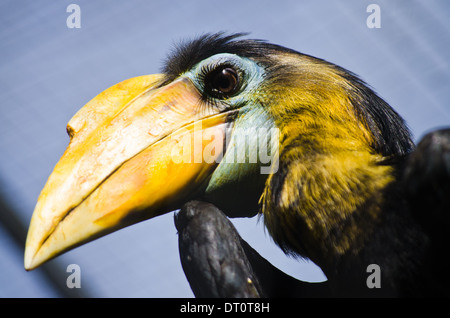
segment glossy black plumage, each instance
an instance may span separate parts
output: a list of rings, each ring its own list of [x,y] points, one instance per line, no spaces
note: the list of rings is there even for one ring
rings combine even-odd
[[[343,74],[343,79],[353,84],[353,92],[349,92],[349,97],[360,120],[366,122],[372,133],[376,138],[373,145],[375,151],[379,152],[386,156],[404,156],[415,148],[408,128],[400,115],[381,98],[362,80],[356,75],[350,71],[321,59],[278,45],[261,40],[249,39],[239,39],[247,34],[239,33],[228,35],[222,33],[204,34],[190,41],[183,42],[176,46],[165,62],[162,71],[166,78],[166,82],[170,82],[181,74],[187,71],[201,61],[216,54],[223,53],[229,53],[253,59],[265,67],[268,71],[268,80],[275,85],[288,85],[294,76],[295,70],[288,65],[279,65],[269,58],[270,54],[290,53],[308,57],[330,66]]]
[[[358,77],[348,71],[319,59],[312,58],[341,74],[343,79],[352,85],[348,93],[358,119],[366,124],[374,138],[371,148],[386,158],[377,164],[393,166],[395,180],[378,193],[384,199],[378,202],[370,199],[344,222],[335,227],[330,227],[334,239],[338,239],[350,229],[356,226],[362,229],[370,229],[370,235],[360,239],[357,245],[363,247],[348,252],[324,266],[330,280],[318,290],[315,285],[301,284],[301,294],[308,294],[308,288],[312,295],[332,296],[421,296],[450,295],[449,280],[444,276],[449,264],[444,255],[449,242],[448,235],[450,228],[449,214],[450,160],[449,148],[450,136],[448,130],[438,131],[426,136],[419,144],[416,151],[408,129],[402,118],[384,101]],[[276,65],[267,56],[269,52],[274,54],[287,52],[305,56],[295,51],[261,41],[234,39],[241,35],[212,34],[204,36],[182,46],[168,59],[164,71],[169,81],[192,67],[203,59],[218,53],[232,53],[253,59],[266,67],[268,74],[267,81],[277,85],[288,84],[296,71],[285,65]],[[275,201],[283,188],[289,162],[280,165],[280,170],[269,186],[273,191]],[[367,287],[368,267],[372,263],[380,266],[382,287],[371,289]],[[191,238],[180,245],[181,253],[197,240],[194,235],[203,235],[200,227]],[[374,205],[382,212],[375,218],[367,218],[366,208],[373,209]],[[210,257],[214,257],[214,249],[205,248],[213,254],[190,255],[201,262]],[[226,227],[221,238],[236,235],[231,227]],[[253,253],[247,251],[245,256],[241,253],[233,257],[252,259]],[[264,286],[264,274],[257,279]],[[298,294],[295,287],[291,287],[292,296]],[[305,136],[296,146],[305,145]],[[191,270],[185,267],[187,277],[191,276]],[[252,268],[246,267],[251,275],[255,274]],[[251,265],[264,263],[262,259]],[[285,251],[289,252],[290,247],[286,246]],[[237,245],[240,240],[233,240]],[[282,248],[284,243],[278,242]]]
[[[446,274],[450,264],[450,260],[446,254],[450,241],[450,129],[444,129],[427,134],[419,143],[416,150],[399,165],[398,181],[385,191],[391,191],[386,208],[392,210],[385,217],[373,239],[356,259],[349,258],[336,265],[342,268],[339,276],[323,283],[310,283],[298,281],[275,268],[243,241],[221,211],[209,204],[197,202],[187,204],[176,217],[177,228],[180,232],[179,245],[183,267],[196,296],[205,297],[262,297],[397,297],[450,296],[450,280]],[[207,270],[199,273],[197,268],[185,264],[208,264],[210,260],[218,258],[216,246],[225,243],[236,252],[225,255],[221,253],[220,257],[228,260],[230,264],[243,264],[237,270],[240,274],[237,279],[233,271]],[[364,264],[377,263],[381,266],[381,289],[369,289],[366,284],[366,280],[369,275]],[[248,276],[257,283],[258,288],[256,293],[248,293],[247,288],[229,289],[230,281],[244,287]],[[200,276],[220,277],[222,285],[213,285]],[[202,238],[209,233],[215,233],[216,239],[220,235],[221,239],[207,241]],[[200,241],[203,246],[202,254],[195,251]],[[194,219],[197,226],[188,223],[188,219]],[[190,237],[185,237],[185,231],[189,231]],[[216,226],[225,222],[226,226]],[[359,220],[363,227],[364,220]],[[405,259],[410,263],[404,264]]]

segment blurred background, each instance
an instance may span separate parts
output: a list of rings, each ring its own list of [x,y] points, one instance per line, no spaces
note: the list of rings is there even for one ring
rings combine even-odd
[[[64,1],[0,0],[0,297],[193,297],[179,262],[176,230],[173,221],[173,213],[131,226],[71,251],[28,273],[23,268],[23,251],[27,228],[38,196],[53,168],[70,140],[65,131],[66,124],[79,108],[107,87],[130,77],[159,72],[166,54],[181,40],[209,32],[250,32],[249,37],[267,40],[333,62],[358,74],[406,119],[417,141],[430,129],[450,125],[450,25],[448,21],[450,2],[445,0],[410,1],[353,0],[337,1],[306,0],[278,1],[218,1],[78,0]],[[254,218],[233,220],[243,238],[276,266],[293,276],[308,281],[326,280],[320,269],[307,260],[296,260],[286,257],[273,243],[259,221]],[[81,270],[81,289],[69,289],[66,284],[68,264],[78,264]],[[381,11],[381,28],[368,28],[366,21],[370,13],[365,11],[370,3],[377,3]],[[68,28],[66,21],[71,13],[66,11],[71,2],[79,5],[81,12],[81,28]]]

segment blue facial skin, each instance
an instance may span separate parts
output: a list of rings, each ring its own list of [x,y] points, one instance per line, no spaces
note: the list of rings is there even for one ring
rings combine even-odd
[[[205,91],[205,86],[203,80],[207,73],[222,65],[230,66],[237,72],[240,79],[240,87],[238,91],[231,96],[224,99],[217,104],[227,105],[227,108],[239,108],[252,101],[265,77],[265,70],[255,62],[247,58],[243,58],[233,54],[225,53],[221,53],[213,56],[199,63],[186,73],[182,75],[190,79],[201,92]]]
[[[227,135],[227,149],[221,161],[205,185],[204,198],[215,204],[230,216],[256,214],[258,210],[258,202],[264,186],[271,165],[278,164],[278,141],[271,137],[269,146],[259,148],[260,143],[266,140],[262,138],[271,133],[276,129],[273,121],[264,110],[263,106],[258,98],[260,89],[266,74],[265,69],[252,60],[232,54],[225,53],[215,55],[199,63],[192,69],[181,76],[190,79],[200,92],[205,92],[205,86],[204,79],[207,73],[221,66],[230,66],[238,73],[240,86],[238,90],[231,96],[221,99],[216,99],[207,96],[208,103],[218,108],[220,112],[232,109],[240,109],[234,121],[231,133]],[[262,155],[265,159],[261,160],[261,148],[265,148]]]

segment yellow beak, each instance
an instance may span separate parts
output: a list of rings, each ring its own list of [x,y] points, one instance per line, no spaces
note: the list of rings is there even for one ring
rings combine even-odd
[[[163,75],[149,75],[130,79],[117,84],[101,93],[81,109],[70,121],[67,128],[72,141],[55,167],[39,197],[30,225],[26,244],[24,264],[27,270],[33,269],[50,259],[74,247],[134,223],[174,210],[204,187],[222,153],[226,130],[230,123],[230,112],[221,113],[212,107],[201,107],[201,94],[189,79],[181,78],[163,86]]]

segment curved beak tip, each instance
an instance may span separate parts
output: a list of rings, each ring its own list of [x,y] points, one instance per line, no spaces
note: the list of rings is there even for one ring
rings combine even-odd
[[[197,150],[195,140],[197,123],[202,122],[201,132],[207,132],[206,136],[224,136],[229,120],[227,113],[220,113],[216,110],[206,114],[198,106],[201,95],[192,83],[185,79],[177,80],[162,87],[158,86],[162,77],[153,75],[129,80],[115,85],[99,95],[80,110],[69,123],[72,139],[67,149],[50,176],[38,200],[30,225],[25,249],[24,266],[26,270],[32,270],[52,258],[72,248],[129,225],[173,210],[188,199],[202,185],[218,163],[213,160],[201,163],[187,161],[175,162],[170,153],[184,153],[186,144]],[[156,135],[147,133],[155,127],[162,127]],[[200,142],[200,151],[204,149],[211,141]],[[219,157],[223,149],[214,153]]]
[[[39,251],[39,247],[34,246],[30,244],[27,242],[25,249],[24,258],[24,266],[25,270],[30,271],[38,267],[42,262],[37,259],[36,256],[37,252]]]

